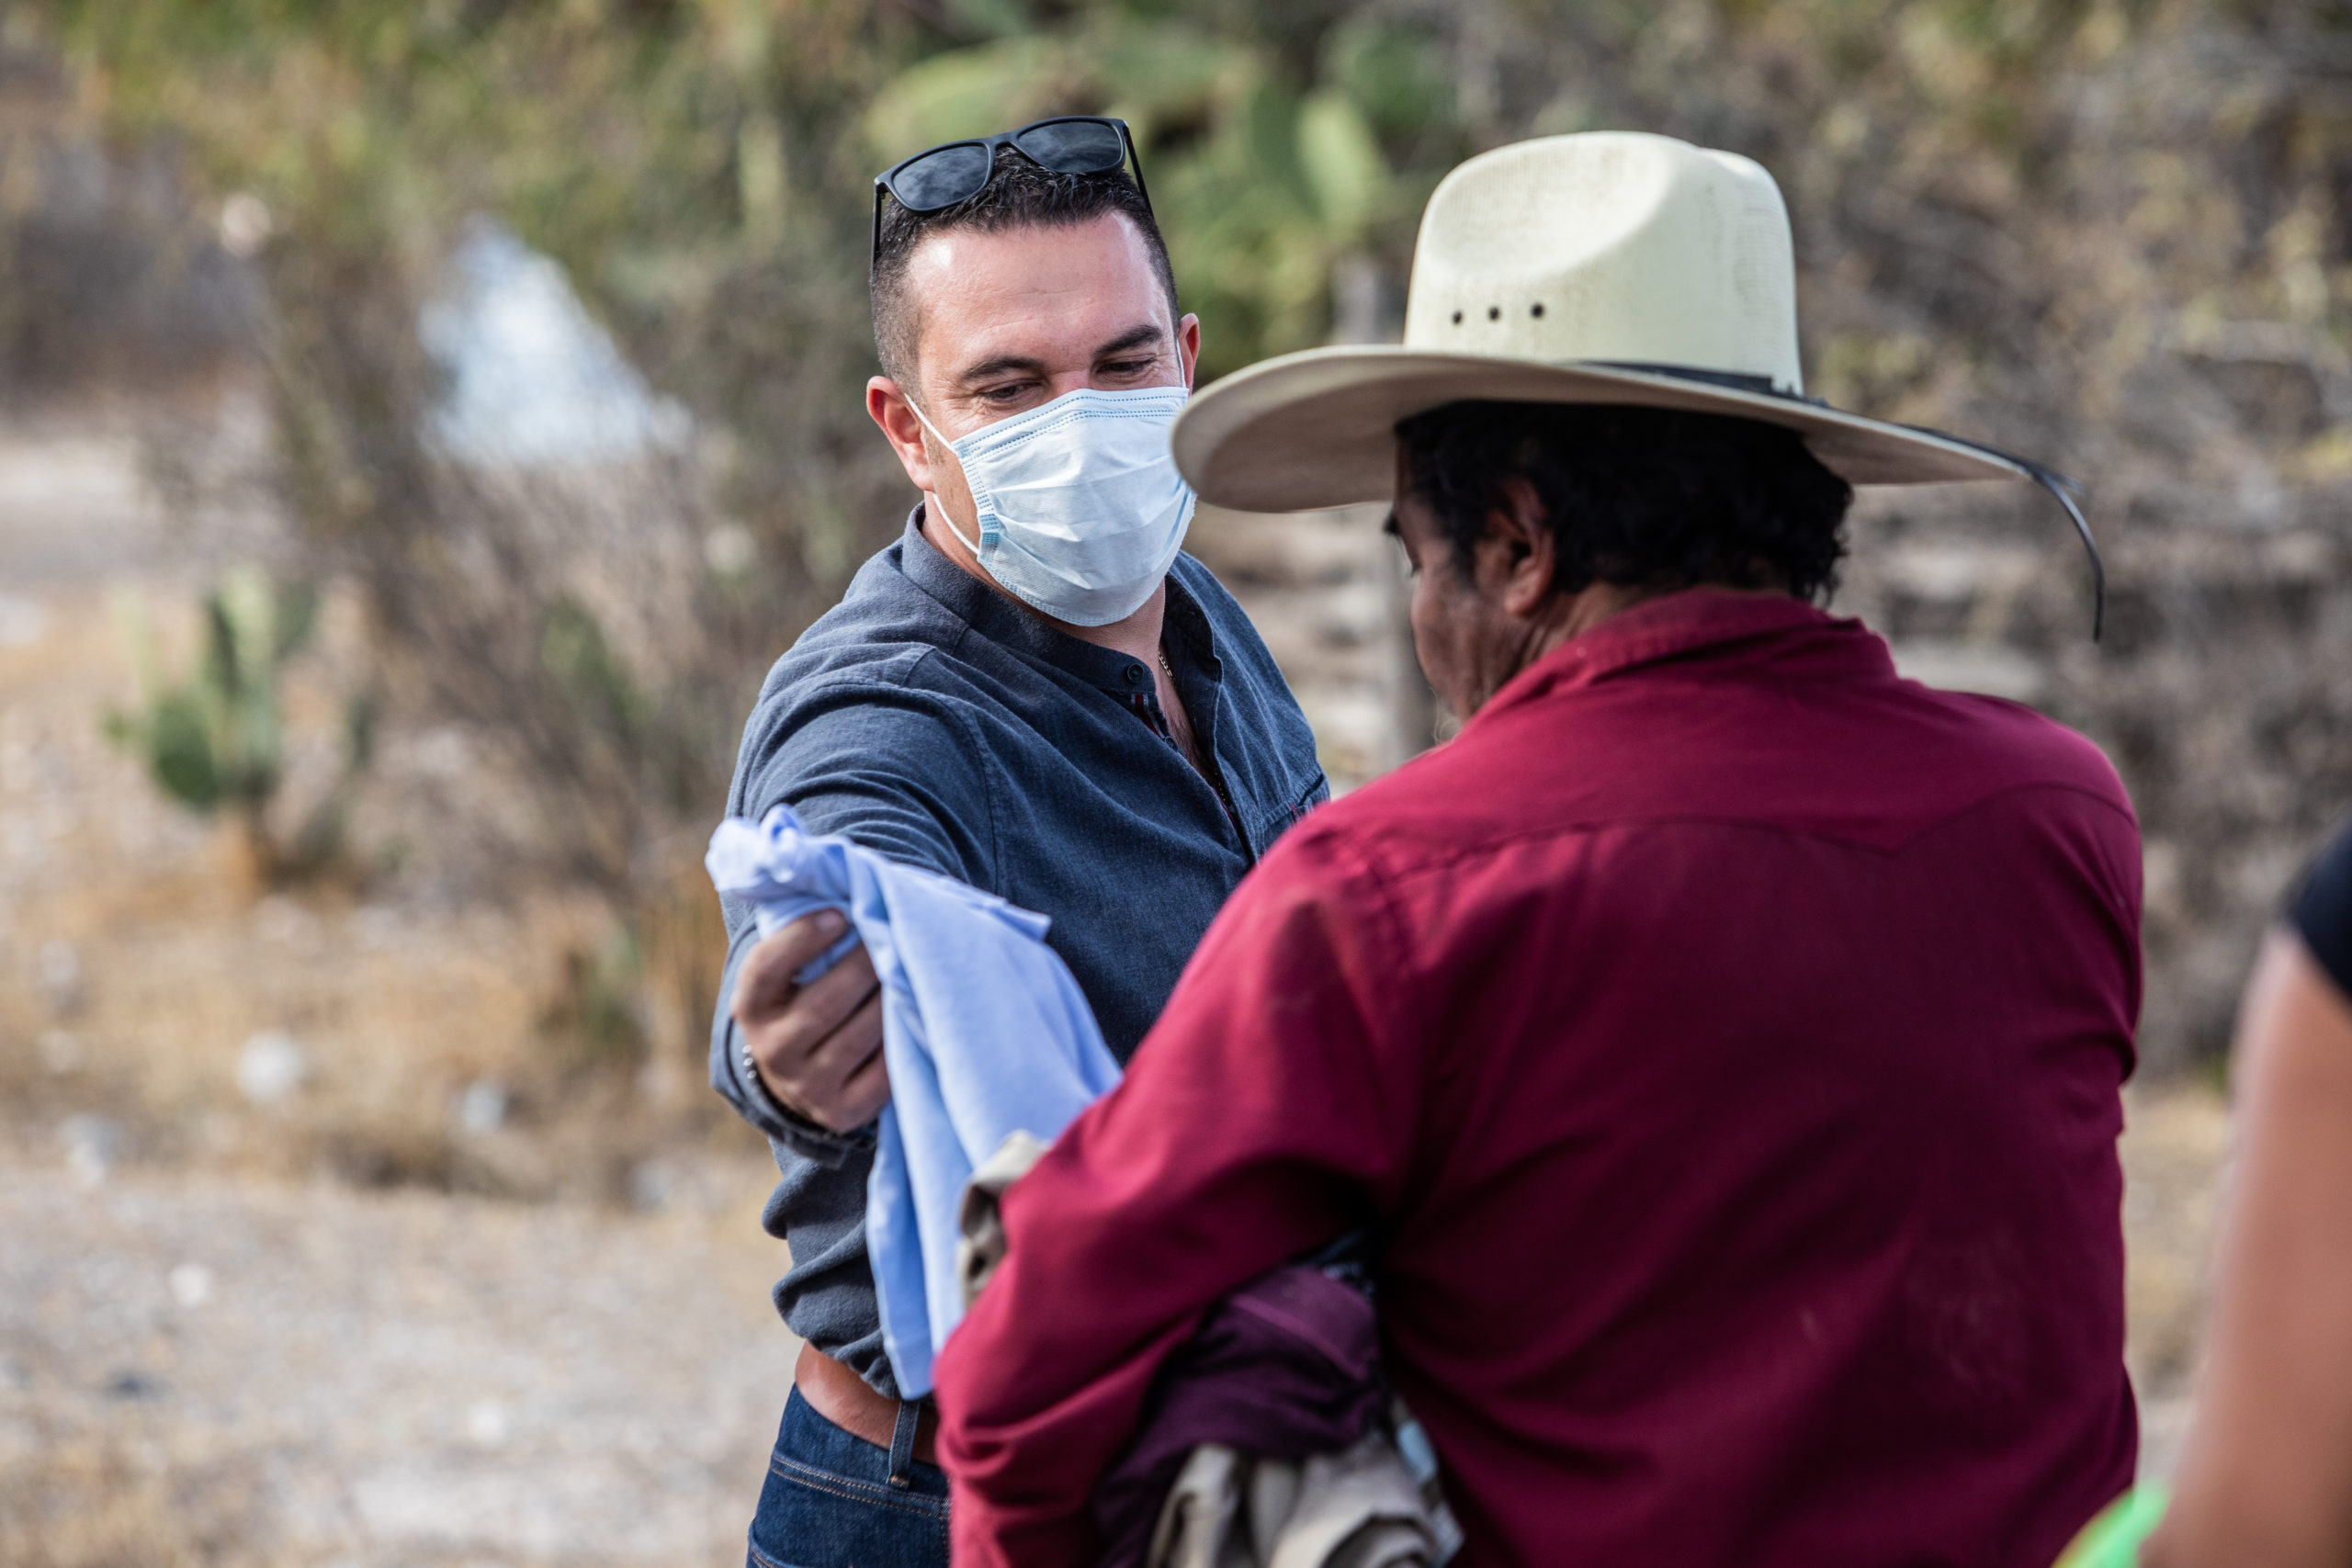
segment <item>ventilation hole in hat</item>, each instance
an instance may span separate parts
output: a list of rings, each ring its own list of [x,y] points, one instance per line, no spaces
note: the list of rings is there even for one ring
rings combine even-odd
[[[1534,317],[1541,318],[1544,313],[1544,305],[1541,302],[1536,302],[1532,306],[1531,314]]]
[[[1500,318],[1501,310],[1499,306],[1490,306],[1487,312],[1487,320],[1492,321],[1497,321]]]
[[[1464,319],[1464,313],[1458,310],[1453,312],[1452,321],[1453,324],[1461,324]]]

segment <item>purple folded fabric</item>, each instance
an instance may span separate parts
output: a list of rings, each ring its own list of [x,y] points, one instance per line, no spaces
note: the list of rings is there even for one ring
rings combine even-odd
[[[1216,1442],[1250,1453],[1292,1460],[1346,1450],[1363,1436],[1382,1409],[1375,1314],[1363,1292],[1308,1265],[1292,1265],[1269,1274],[1218,1303],[1159,1375],[1134,1439],[1099,1482],[1091,1502],[1105,1568],[1140,1568],[1165,1497],[1193,1448]]]

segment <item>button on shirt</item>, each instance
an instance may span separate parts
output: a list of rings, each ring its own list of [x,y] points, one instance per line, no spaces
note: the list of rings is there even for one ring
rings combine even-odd
[[[1277,847],[1222,913],[1122,1084],[1081,1116],[1004,1201],[1010,1252],[936,1368],[958,1563],[1091,1563],[1090,1487],[1134,1427],[1154,1372],[1207,1305],[1261,1272],[1363,1224],[1374,1228],[1385,1368],[1433,1440],[1466,1538],[1463,1568],[1508,1563],[1788,1565],[1929,1563],[2046,1568],[2081,1524],[2132,1480],[2137,1429],[2124,1362],[2119,1103],[2140,998],[2140,843],[2128,798],[2094,746],[2022,706],[1904,682],[1875,635],[1793,601],[1699,591],[1644,604],[1555,650],[1507,684],[1453,740],[1318,814]]]
[[[839,833],[873,851],[972,885],[1052,919],[1047,938],[1083,989],[1114,1055],[1124,1062],[1150,1026],[1209,921],[1245,873],[1288,826],[1329,795],[1309,728],[1254,627],[1205,567],[1182,555],[1169,573],[1164,646],[1213,784],[1166,739],[1151,670],[1136,658],[1067,636],[959,569],[923,537],[920,507],[899,540],[861,568],[840,605],[818,621],[772,671],[747,726],[728,812],[757,820],[775,803],[788,803],[814,833]],[[792,1268],[775,1290],[777,1305],[793,1330],[892,1394],[863,1233],[871,1134],[839,1137],[784,1111],[745,1069],[728,1006],[742,955],[755,941],[750,908],[722,899],[731,942],[711,1041],[713,1084],[772,1140],[781,1175],[763,1223],[791,1246]]]

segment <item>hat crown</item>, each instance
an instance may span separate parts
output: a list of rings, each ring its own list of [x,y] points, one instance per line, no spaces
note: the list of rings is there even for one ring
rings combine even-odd
[[[1768,379],[1775,390],[1802,393],[1790,225],[1781,193],[1769,173],[1747,158],[1647,133],[1596,132],[1537,139],[1490,151],[1454,169],[1431,196],[1419,232],[1407,308],[1406,347],[1548,362],[1592,361],[1665,366]]]

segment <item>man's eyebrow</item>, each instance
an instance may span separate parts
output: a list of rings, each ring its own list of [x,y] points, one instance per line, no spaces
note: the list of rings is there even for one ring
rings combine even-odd
[[[1047,364],[1039,358],[1007,355],[984,360],[962,370],[956,378],[959,384],[968,385],[1008,374],[1027,373],[1042,377],[1047,373]],[[1092,357],[1098,359],[1165,341],[1164,330],[1157,324],[1148,322],[1137,325],[1094,349]]]
[[[1098,359],[1148,345],[1157,345],[1164,340],[1164,332],[1159,325],[1147,322],[1136,326],[1096,348],[1093,357]]]
[[[1047,367],[1043,360],[1032,357],[1007,355],[982,361],[961,371],[956,379],[960,384],[968,384],[1015,372],[1028,372],[1043,377]]]

